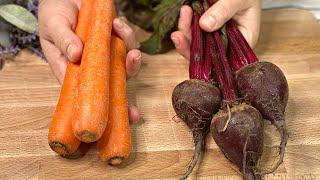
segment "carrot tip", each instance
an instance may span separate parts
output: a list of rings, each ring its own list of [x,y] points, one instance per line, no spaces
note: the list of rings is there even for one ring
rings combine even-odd
[[[109,158],[108,163],[109,165],[114,166],[120,165],[123,161],[124,159],[124,157],[114,157],[110,159]]]
[[[97,141],[97,134],[95,133],[93,133],[87,130],[83,130],[85,131],[81,131],[78,133],[76,133],[76,137],[81,141],[87,143],[89,143]]]
[[[60,142],[56,141],[53,141],[49,143],[49,144],[52,150],[54,151],[62,157],[64,158],[71,159],[76,159],[84,156],[89,149],[90,146],[87,144],[83,143],[77,148],[75,152],[71,151],[66,145]]]
[[[53,141],[49,143],[49,145],[53,151],[54,151],[60,155],[63,155],[70,154],[70,151],[65,144],[62,143],[57,141]]]

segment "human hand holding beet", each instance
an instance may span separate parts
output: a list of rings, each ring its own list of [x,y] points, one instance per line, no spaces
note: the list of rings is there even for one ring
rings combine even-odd
[[[178,117],[184,120],[192,130],[196,147],[195,154],[187,170],[182,179],[187,178],[195,165],[194,161],[199,155],[197,133],[198,128],[189,124],[202,124],[211,120],[207,117],[213,117],[211,124],[211,131],[213,138],[224,154],[230,161],[237,165],[239,169],[243,174],[243,179],[261,179],[264,174],[271,173],[275,171],[283,161],[285,148],[288,138],[284,117],[285,110],[288,98],[288,83],[282,71],[275,65],[269,62],[259,62],[250,45],[250,41],[242,31],[236,18],[222,24],[211,32],[205,32],[209,30],[204,28],[201,20],[210,10],[205,12],[206,8],[211,7],[212,8],[221,5],[220,1],[210,0],[192,3],[192,9],[186,6],[182,8],[180,17],[179,30],[171,35],[179,53],[190,60],[189,73],[190,79],[176,86],[173,92],[173,105]],[[258,167],[258,162],[263,153],[264,125],[263,118],[272,122],[277,128],[281,136],[280,153],[280,157],[273,167],[269,170],[261,170],[266,168]],[[215,91],[207,91],[204,93],[201,88],[213,86],[217,83],[221,93],[222,99],[219,112],[205,115],[202,112],[217,112],[217,108],[216,101],[207,101],[202,98],[214,96],[220,97],[220,93]],[[190,91],[185,91],[190,87],[193,91],[192,97],[197,97],[198,101],[194,101],[190,96]],[[200,130],[205,134],[208,132],[207,126],[201,126]],[[192,84],[203,84],[199,87]],[[193,19],[190,22],[184,19]],[[180,107],[184,104],[183,108]]]
[[[231,1],[227,0],[220,0],[212,6],[203,14],[199,20],[199,24],[202,30],[209,32],[212,32],[222,27],[228,20],[232,18],[237,22],[238,28],[252,48],[255,45],[258,39],[260,30],[260,23],[261,5],[259,0],[235,0]],[[191,33],[191,24],[193,11],[191,7],[186,5],[181,8],[179,21],[178,24],[178,31],[176,31],[171,34],[171,38],[175,45],[177,51],[187,59],[189,59],[190,55]]]

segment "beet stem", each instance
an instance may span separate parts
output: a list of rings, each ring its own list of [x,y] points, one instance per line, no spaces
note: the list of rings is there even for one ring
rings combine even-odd
[[[197,164],[198,160],[199,160],[203,153],[204,143],[204,139],[202,134],[201,136],[200,136],[196,139],[195,140],[196,144],[195,142],[195,151],[191,161],[190,162],[188,167],[185,173],[180,179],[180,180],[184,180],[187,179],[187,178],[192,172],[194,168]]]
[[[200,3],[196,2],[192,4],[194,10],[191,29],[191,36],[192,36],[190,48],[190,58],[189,73],[190,79],[196,79],[208,81],[210,80],[211,71],[210,71],[212,65],[209,64],[205,62],[204,57],[204,49],[205,41],[204,34],[200,27],[199,23],[201,15],[204,13],[204,9],[202,5]],[[210,70],[208,71],[204,72],[206,68]]]
[[[231,55],[229,59],[232,66],[233,70],[237,70],[248,64],[256,63],[259,60],[248,43],[242,34],[237,27],[237,25],[235,21],[231,19],[227,24],[227,34],[230,45],[230,55]]]
[[[218,1],[216,0],[207,0],[207,1],[209,5],[210,6],[211,6]]]
[[[231,67],[234,72],[242,68],[243,66],[248,65],[248,61],[247,58],[242,50],[236,37],[233,31],[231,26],[228,22],[227,27],[227,36],[229,45],[228,50],[228,57],[229,63]]]
[[[234,20],[230,20],[230,22],[232,25],[231,27],[236,36],[239,43],[240,47],[242,47],[243,51],[247,58],[249,64],[254,63],[258,61],[258,59],[253,50],[248,43],[242,34],[237,27],[237,25],[235,21]]]
[[[203,58],[203,49],[202,45],[203,37],[201,30],[198,23],[200,18],[200,14],[199,16],[195,11],[193,14],[192,27],[192,31],[191,29],[192,35],[191,45],[190,50],[191,48],[190,57],[190,62],[189,69],[190,79],[199,79],[200,77]]]
[[[219,82],[220,88],[224,99],[228,101],[233,101],[237,99],[237,90],[235,84],[234,78],[228,61],[226,57],[226,52],[222,41],[218,31],[211,33],[214,37],[214,43],[210,46],[212,50],[215,50],[215,52],[211,53],[212,57],[213,64],[215,76],[217,81]]]

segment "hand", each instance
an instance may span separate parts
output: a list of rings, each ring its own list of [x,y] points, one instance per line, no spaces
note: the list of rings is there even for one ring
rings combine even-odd
[[[233,18],[237,23],[239,29],[252,48],[255,45],[258,39],[260,30],[260,21],[261,7],[260,0],[219,0],[204,13],[201,18],[199,22],[200,26],[203,30],[208,32],[212,32],[218,29],[224,25],[229,19]],[[172,33],[171,38],[173,41],[178,52],[189,60],[190,56],[191,30],[191,24],[193,12],[189,6],[183,6],[180,12],[180,16],[178,26],[178,31]]]
[[[62,83],[64,78],[65,73],[68,60],[79,61],[83,50],[83,45],[79,37],[74,32],[76,25],[78,12],[80,5],[80,0],[41,0],[39,6],[39,22],[40,40],[43,51],[54,74],[60,83]],[[113,23],[113,27],[115,31],[126,43],[127,49],[128,51],[126,61],[127,78],[133,77],[139,71],[141,63],[141,53],[138,49],[138,44],[132,29],[120,19],[115,19]],[[141,118],[138,110],[134,105],[129,105],[129,119],[132,121],[137,121]]]

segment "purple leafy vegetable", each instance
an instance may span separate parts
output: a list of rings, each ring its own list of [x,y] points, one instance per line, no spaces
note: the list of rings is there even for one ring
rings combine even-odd
[[[29,33],[11,24],[7,21],[0,17],[0,28],[3,32],[0,37],[0,70],[4,63],[4,59],[7,58],[13,57],[23,49],[28,49],[36,54],[42,58],[44,57],[40,46],[39,37],[37,32],[33,33]],[[38,0],[5,0],[0,2],[0,6],[8,4],[15,4],[25,8],[30,12],[37,18],[38,8]]]

